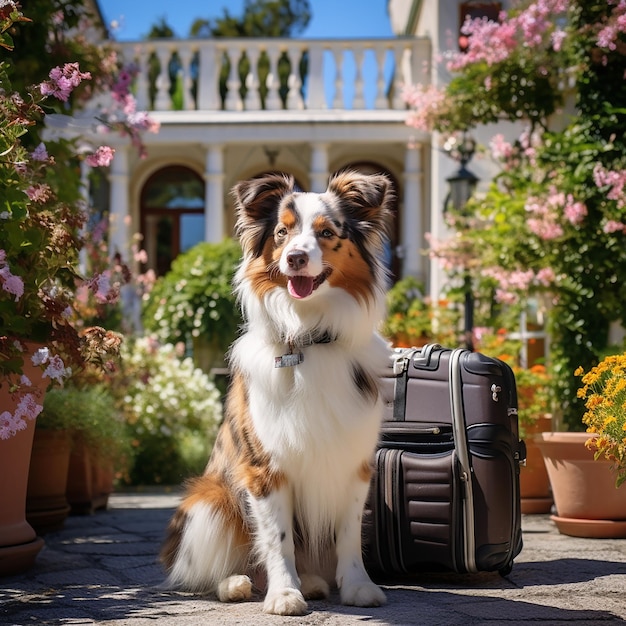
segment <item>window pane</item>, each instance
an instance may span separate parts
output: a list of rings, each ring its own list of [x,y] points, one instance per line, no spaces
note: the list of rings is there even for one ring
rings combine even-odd
[[[150,181],[144,191],[144,206],[148,208],[195,209],[202,209],[204,205],[204,182],[192,172],[183,168],[168,168]]]
[[[198,243],[204,240],[204,214],[180,214],[180,252],[184,252]]]

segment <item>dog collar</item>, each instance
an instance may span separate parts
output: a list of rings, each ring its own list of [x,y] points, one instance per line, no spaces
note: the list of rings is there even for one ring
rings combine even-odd
[[[311,334],[296,341],[287,341],[288,352],[280,356],[274,358],[274,368],[292,367],[298,365],[304,361],[304,355],[301,349],[316,344],[320,344],[331,343],[337,340],[337,336],[333,336],[327,331],[318,335]]]

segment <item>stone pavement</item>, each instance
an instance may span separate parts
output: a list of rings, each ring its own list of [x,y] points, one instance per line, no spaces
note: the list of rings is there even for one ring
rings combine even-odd
[[[524,547],[507,579],[495,574],[464,575],[424,574],[408,582],[385,585],[389,603],[384,607],[369,609],[340,606],[336,593],[327,601],[309,602],[310,612],[302,617],[267,616],[261,612],[261,596],[246,604],[220,604],[211,598],[160,591],[157,587],[164,577],[156,559],[166,524],[178,500],[177,493],[113,493],[108,510],[84,517],[69,517],[61,531],[44,536],[46,544],[33,569],[23,575],[0,579],[0,626],[55,625],[150,626],[240,625],[343,626],[359,624],[378,625],[505,625],[535,623],[556,625],[615,624],[626,622],[626,540],[580,539],[559,535],[548,516],[523,516]]]

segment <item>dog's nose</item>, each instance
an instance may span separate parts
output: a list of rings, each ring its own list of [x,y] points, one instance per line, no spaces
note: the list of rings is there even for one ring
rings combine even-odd
[[[292,251],[288,253],[286,258],[289,268],[295,270],[299,270],[303,268],[308,264],[309,258],[307,253],[302,251]]]

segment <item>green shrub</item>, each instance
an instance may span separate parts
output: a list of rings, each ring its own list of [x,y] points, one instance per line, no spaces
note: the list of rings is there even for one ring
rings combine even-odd
[[[240,245],[230,238],[218,244],[202,242],[174,259],[170,272],[158,279],[145,301],[142,313],[144,328],[155,335],[163,343],[174,343],[183,342],[188,349],[199,339],[224,353],[236,337],[241,321],[240,312],[232,288],[232,280],[241,256]]]
[[[188,358],[182,358],[177,355],[175,346],[171,344],[160,344],[153,336],[127,340],[123,345],[120,370],[111,382],[118,407],[125,417],[134,450],[134,461],[129,473],[129,479],[132,484],[177,484],[191,475],[201,473],[208,458],[222,414],[220,394],[211,379]]]
[[[131,455],[130,439],[121,413],[116,406],[115,400],[109,389],[103,383],[79,388],[69,384],[63,388],[52,388],[46,393],[43,404],[43,410],[37,420],[37,428],[61,430],[69,430],[74,441],[83,441],[100,459],[113,460],[120,470],[128,463]]]

